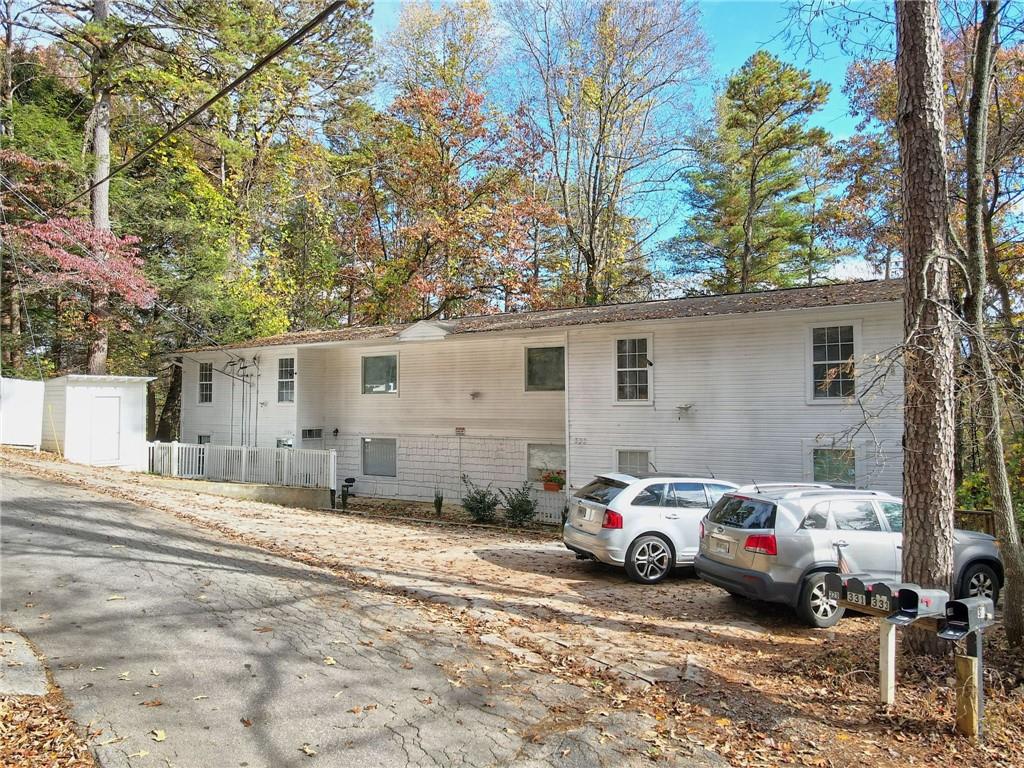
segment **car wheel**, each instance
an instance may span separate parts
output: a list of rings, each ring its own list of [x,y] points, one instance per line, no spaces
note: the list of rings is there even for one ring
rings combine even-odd
[[[968,567],[961,578],[960,586],[958,592],[958,597],[990,597],[995,605],[998,601],[1000,588],[998,576],[991,566],[981,563],[977,563]]]
[[[647,584],[653,584],[662,581],[674,567],[674,556],[667,540],[655,534],[647,534],[639,537],[633,541],[626,553],[625,566],[627,573],[632,580]]]
[[[804,582],[797,608],[797,613],[801,620],[810,626],[820,628],[832,627],[841,619],[844,613],[844,609],[839,607],[836,601],[828,599],[825,581],[826,573],[815,573],[808,577]]]

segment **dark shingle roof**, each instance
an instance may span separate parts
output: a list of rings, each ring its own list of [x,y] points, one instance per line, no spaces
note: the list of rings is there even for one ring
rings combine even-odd
[[[801,288],[784,289],[747,293],[689,297],[630,303],[473,316],[443,321],[452,334],[570,327],[602,323],[686,318],[900,301],[903,297],[903,280],[876,280]],[[380,339],[394,336],[413,324],[397,324],[295,332],[214,347],[203,347],[185,351],[201,351],[217,349],[280,346],[332,342]]]

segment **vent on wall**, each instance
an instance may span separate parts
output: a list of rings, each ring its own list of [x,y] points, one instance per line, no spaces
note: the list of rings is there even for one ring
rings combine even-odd
[[[322,439],[323,436],[322,432],[323,432],[322,428],[306,428],[301,430],[301,438],[305,440]]]

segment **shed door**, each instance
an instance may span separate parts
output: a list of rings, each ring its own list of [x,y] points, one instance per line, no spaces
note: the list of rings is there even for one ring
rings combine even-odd
[[[118,463],[120,458],[120,396],[95,396],[92,404],[90,438],[90,463],[95,465],[114,464]]]

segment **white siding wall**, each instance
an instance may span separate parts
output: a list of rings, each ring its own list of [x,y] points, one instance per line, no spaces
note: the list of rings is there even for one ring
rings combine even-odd
[[[338,449],[338,478],[356,477],[356,493],[422,500],[431,500],[437,487],[452,501],[462,497],[461,473],[484,485],[493,482],[496,488],[519,486],[527,477],[527,444],[565,444],[564,392],[526,392],[525,387],[525,348],[533,346],[563,345],[565,336],[561,331],[524,336],[488,335],[455,337],[434,341],[397,341],[243,351],[246,359],[259,355],[261,372],[258,445],[272,446],[279,435],[294,435],[295,447]],[[231,380],[217,372],[228,357],[223,353],[197,353],[183,360],[182,441],[194,442],[199,434],[211,434],[213,443],[229,443]],[[398,354],[399,385],[397,394],[362,394],[362,356]],[[395,438],[397,477],[386,478],[363,475],[361,441],[364,437]],[[277,357],[296,356],[296,405],[284,406],[276,403]],[[213,405],[198,405],[198,361],[215,362]],[[554,520],[561,513],[562,495],[539,492],[543,510]],[[239,442],[240,385],[235,386],[234,444]],[[301,429],[322,428],[323,441],[302,442]],[[249,444],[256,444],[256,429],[249,429]],[[466,429],[463,436],[456,435],[456,426]]]
[[[44,382],[7,378],[0,378],[0,444],[32,447],[38,449],[42,440],[43,403],[45,388]]]
[[[845,443],[851,432],[866,421],[858,405],[811,402],[809,347],[810,328],[816,325],[854,324],[859,384],[868,380],[875,356],[895,348],[902,338],[902,304],[882,304],[639,323],[620,323],[570,330],[569,337],[568,374],[570,485],[578,488],[596,473],[615,469],[615,449],[647,449],[658,470],[714,475],[737,482],[811,480],[811,447]],[[879,389],[864,404],[875,413],[853,438],[857,453],[857,484],[899,493],[902,485],[902,369],[894,370],[883,391]],[[615,339],[650,334],[653,386],[652,405],[621,405],[614,402]],[[676,406],[693,404],[689,411],[680,412]]]
[[[62,377],[45,381],[42,432],[42,448],[47,451],[64,453],[66,410],[66,399],[67,379]]]
[[[240,374],[241,365],[227,366],[232,358],[224,352],[190,354],[183,359],[180,441],[196,443],[199,435],[210,435],[213,444],[275,447],[277,439],[293,439],[295,447],[300,447],[296,427],[296,404],[302,401],[303,395],[297,372],[295,402],[279,403],[277,399],[278,359],[289,357],[298,358],[294,347],[274,347],[258,349],[236,350],[236,356],[244,359],[246,369]],[[198,374],[200,361],[213,363],[213,403],[199,403]],[[246,384],[231,376],[245,376]]]

